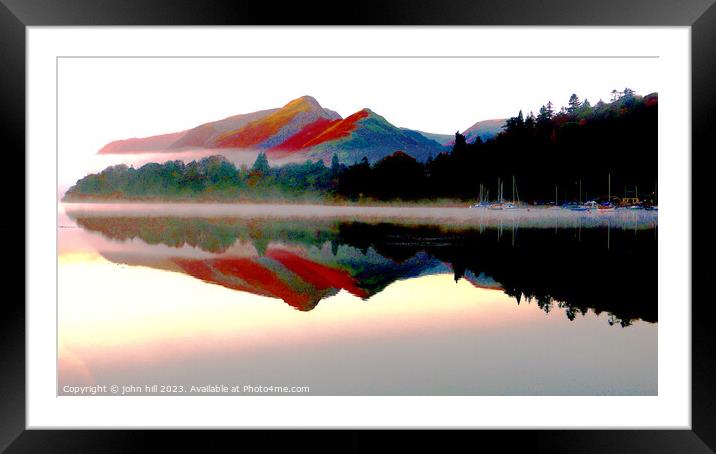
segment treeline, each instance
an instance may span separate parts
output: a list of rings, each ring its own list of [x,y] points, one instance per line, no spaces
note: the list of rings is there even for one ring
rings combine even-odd
[[[576,201],[617,196],[650,199],[655,197],[657,177],[657,125],[658,97],[656,93],[642,97],[627,88],[622,92],[614,91],[612,103],[600,101],[592,107],[588,100],[581,101],[575,93],[570,99],[568,105],[557,112],[550,101],[540,108],[537,116],[531,112],[526,116],[520,111],[517,116],[507,119],[503,131],[493,139],[484,142],[478,137],[474,143],[467,143],[463,135],[456,133],[455,145],[451,151],[442,153],[422,164],[403,153],[397,153],[369,166],[366,160],[348,167],[339,180],[338,193],[350,198],[365,197],[388,199],[452,198],[474,200],[479,197],[481,184],[483,196],[489,191],[489,200],[498,199],[498,179],[502,182],[504,199],[510,200],[518,198],[530,202]],[[513,178],[517,189],[513,195],[512,186]]]
[[[146,199],[207,199],[212,200],[308,198],[350,200],[414,200],[447,198],[476,201],[481,192],[494,201],[499,193],[498,180],[504,182],[503,193],[505,200],[519,199],[529,202],[578,201],[613,196],[655,199],[657,177],[657,128],[658,94],[640,96],[627,88],[620,92],[614,91],[610,104],[600,100],[595,106],[573,94],[567,106],[556,112],[550,101],[540,108],[537,115],[521,113],[506,120],[504,130],[492,140],[469,143],[458,132],[452,150],[420,162],[400,150],[372,164],[365,158],[348,166],[339,162],[335,154],[329,167],[322,160],[271,167],[265,153],[259,154],[253,165],[238,168],[222,156],[212,156],[186,164],[181,161],[147,164],[137,169],[123,165],[113,166],[79,180],[66,194],[66,200],[87,198]],[[516,183],[517,191],[512,191],[512,180]]]
[[[136,169],[123,164],[109,167],[99,173],[86,176],[69,189],[65,196],[65,200],[90,199],[159,199],[178,200],[189,199],[222,200],[305,197],[306,196],[321,197],[332,193],[337,184],[338,170],[329,168],[321,161],[290,164],[279,167],[270,167],[266,155],[261,152],[252,167],[245,166],[237,167],[223,156],[211,156],[185,164],[181,160],[146,164]]]

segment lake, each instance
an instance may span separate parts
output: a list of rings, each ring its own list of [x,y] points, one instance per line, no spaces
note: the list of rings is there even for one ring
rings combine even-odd
[[[74,395],[81,386],[98,385],[97,394],[221,395],[657,395],[657,215],[649,212],[580,213],[536,208],[501,212],[464,208],[170,204],[60,204],[58,219],[58,395]]]

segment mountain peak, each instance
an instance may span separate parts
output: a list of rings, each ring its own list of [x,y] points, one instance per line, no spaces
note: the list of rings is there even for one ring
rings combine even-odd
[[[318,110],[322,109],[322,107],[315,98],[309,95],[305,95],[291,101],[284,106],[284,108],[292,109],[307,110]]]

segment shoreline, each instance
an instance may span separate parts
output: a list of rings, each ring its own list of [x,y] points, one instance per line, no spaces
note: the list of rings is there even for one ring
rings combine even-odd
[[[61,204],[74,205],[90,204],[125,205],[129,204],[146,205],[233,205],[241,206],[246,205],[272,205],[313,206],[340,207],[408,207],[453,208],[469,207],[472,203],[453,199],[440,199],[414,202],[406,201],[381,201],[372,199],[360,201],[321,199],[268,199],[264,200],[258,199],[238,199],[226,200],[204,199],[177,199],[173,200],[157,199],[83,199],[64,200],[61,198],[57,201]]]
[[[60,202],[60,209],[70,216],[95,217],[119,217],[234,218],[255,219],[334,220],[343,221],[454,225],[509,228],[557,228],[562,227],[595,228],[601,227],[656,228],[658,223],[658,212],[641,210],[616,210],[609,212],[588,212],[532,206],[509,210],[494,210],[461,206],[408,206],[346,205],[255,203],[154,203],[150,202],[74,203]]]

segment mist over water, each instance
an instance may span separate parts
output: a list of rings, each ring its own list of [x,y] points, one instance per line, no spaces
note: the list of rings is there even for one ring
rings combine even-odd
[[[627,211],[614,211],[606,213],[584,212],[536,207],[513,210],[470,209],[463,206],[396,205],[366,206],[354,204],[338,205],[285,203],[286,204],[266,203],[154,203],[148,202],[126,203],[98,203],[63,203],[67,212],[89,217],[133,216],[142,217],[153,216],[194,217],[198,216],[211,217],[310,219],[362,220],[377,222],[395,222],[405,224],[459,225],[477,227],[552,228],[582,227],[586,228],[605,227],[626,229],[656,229],[658,222],[658,212],[641,210]]]

